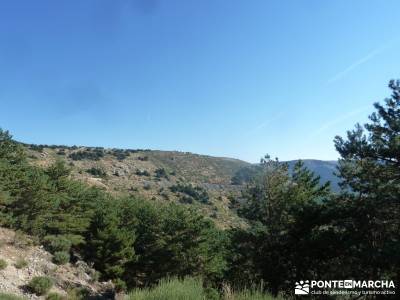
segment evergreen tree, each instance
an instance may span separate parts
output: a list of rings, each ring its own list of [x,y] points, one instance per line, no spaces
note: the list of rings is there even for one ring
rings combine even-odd
[[[133,246],[135,239],[135,232],[130,230],[121,221],[119,214],[119,208],[114,201],[109,200],[99,204],[91,221],[86,237],[87,244],[85,248],[85,255],[88,260],[94,263],[96,269],[100,271],[105,279],[120,279],[124,273],[127,263],[135,260],[135,251]]]
[[[376,111],[370,117],[370,122],[362,126],[357,124],[355,129],[347,133],[347,140],[336,136],[335,145],[341,156],[339,168],[339,174],[343,180],[342,186],[345,190],[339,200],[344,209],[343,220],[344,228],[353,242],[352,247],[348,249],[348,257],[354,259],[354,267],[369,278],[397,277],[398,282],[400,282],[400,255],[398,249],[400,249],[400,81],[392,81],[388,84],[392,94],[390,98],[386,99],[384,104],[375,103]],[[356,267],[357,263],[360,267]]]
[[[321,185],[317,176],[305,168],[301,162],[297,163],[292,174],[290,174],[287,165],[276,160],[271,160],[267,155],[261,162],[262,172],[247,189],[243,195],[246,201],[239,213],[249,221],[250,225],[249,229],[236,229],[231,231],[231,237],[230,278],[236,284],[247,286],[258,282],[264,282],[266,288],[270,290],[272,294],[277,295],[280,290],[287,288],[290,280],[297,277],[297,260],[299,256],[296,246],[298,239],[292,235],[296,226],[298,213],[308,207],[319,206],[329,195],[329,184]]]

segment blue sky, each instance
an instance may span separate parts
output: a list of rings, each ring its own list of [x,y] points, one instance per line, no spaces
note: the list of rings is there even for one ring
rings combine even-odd
[[[233,157],[255,162],[266,153],[284,160],[302,158],[337,159],[332,140],[336,134],[342,135],[357,122],[365,122],[374,102],[383,100],[389,93],[387,86],[389,79],[400,77],[400,51],[398,1],[347,1],[295,0],[291,1],[171,0],[107,0],[29,1],[0,1],[0,127],[10,130],[16,139],[31,143],[59,144],[189,151],[204,154]]]

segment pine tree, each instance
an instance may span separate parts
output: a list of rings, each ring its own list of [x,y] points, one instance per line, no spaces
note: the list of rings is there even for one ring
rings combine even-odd
[[[347,139],[336,137],[335,142],[336,148],[341,156],[339,168],[340,175],[343,180],[341,185],[345,191],[341,198],[342,206],[352,212],[347,219],[346,228],[354,243],[348,256],[357,258],[355,262],[364,267],[363,273],[370,278],[379,278],[387,276],[396,276],[400,281],[400,255],[398,249],[400,249],[400,81],[392,81],[388,84],[392,92],[391,97],[386,99],[384,104],[375,103],[376,111],[370,117],[370,122],[362,126],[357,124],[355,129],[347,133]]]
[[[236,229],[231,232],[231,252],[230,263],[231,267],[229,276],[234,283],[241,285],[249,285],[261,282],[265,282],[265,288],[269,289],[272,294],[277,295],[279,291],[286,288],[287,282],[295,277],[297,270],[297,260],[299,256],[296,245],[299,241],[298,237],[293,237],[293,230],[296,226],[298,213],[310,207],[319,206],[330,194],[329,183],[321,185],[319,177],[304,167],[302,161],[296,164],[292,174],[290,174],[288,165],[271,159],[267,155],[261,162],[262,173],[248,187],[243,196],[246,202],[239,213],[249,221],[250,225],[249,229]]]

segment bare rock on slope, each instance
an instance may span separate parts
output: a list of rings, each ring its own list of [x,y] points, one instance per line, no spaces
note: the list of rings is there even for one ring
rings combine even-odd
[[[33,277],[38,276],[47,276],[53,279],[55,284],[51,291],[66,295],[68,289],[75,288],[84,288],[94,295],[100,295],[113,286],[109,283],[100,283],[95,281],[93,277],[96,272],[85,263],[80,261],[74,264],[68,264],[61,266],[55,265],[52,261],[52,255],[44,250],[42,246],[33,245],[32,239],[22,234],[16,233],[14,231],[0,227],[0,259],[7,261],[7,267],[0,271],[0,292],[8,293],[24,297],[30,299],[44,299],[44,297],[39,297],[30,293],[26,286]],[[22,260],[26,261],[26,266],[21,268],[16,267],[17,262]]]

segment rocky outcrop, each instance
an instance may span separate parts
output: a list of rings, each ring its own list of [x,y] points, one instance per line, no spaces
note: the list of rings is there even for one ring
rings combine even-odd
[[[0,259],[4,260],[8,265],[0,271],[0,292],[21,296],[30,299],[44,299],[44,297],[39,297],[31,293],[27,287],[27,285],[32,278],[36,276],[47,276],[53,279],[54,285],[51,292],[56,292],[62,295],[66,295],[68,291],[78,288],[82,288],[88,291],[92,295],[104,295],[104,299],[113,299],[112,292],[112,284],[108,282],[99,283],[96,279],[97,272],[84,262],[79,260],[74,263],[70,263],[60,266],[57,265],[52,262],[52,255],[43,249],[43,246],[36,245],[33,239],[23,234],[4,228],[0,228]]]

